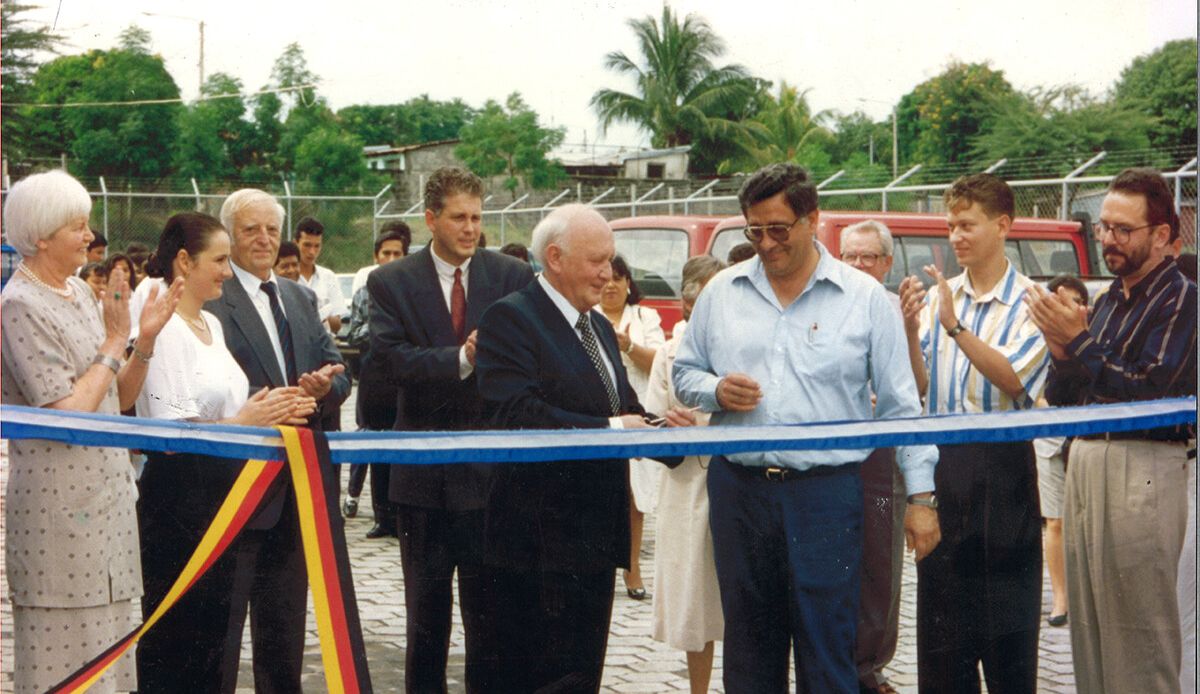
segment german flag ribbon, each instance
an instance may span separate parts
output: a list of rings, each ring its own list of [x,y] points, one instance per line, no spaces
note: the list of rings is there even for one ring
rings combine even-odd
[[[316,616],[328,691],[332,694],[358,694],[372,691],[348,556],[336,496],[325,492],[338,489],[335,470],[330,463],[329,450],[323,433],[279,425],[297,500],[301,533]],[[50,690],[51,694],[86,692],[97,680],[174,606],[231,545],[261,503],[271,485],[283,469],[282,461],[248,460],[188,562],[165,597],[144,623]]]

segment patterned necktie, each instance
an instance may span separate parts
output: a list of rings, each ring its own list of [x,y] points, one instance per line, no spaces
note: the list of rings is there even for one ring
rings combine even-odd
[[[620,401],[611,377],[601,357],[598,344],[592,330],[589,313],[585,312],[580,314],[575,326],[580,332],[582,343],[589,357],[600,376],[606,391],[610,406],[612,415],[617,415],[620,411]]]
[[[450,304],[452,325],[459,344],[464,344],[466,337],[466,305],[465,290],[461,280],[462,274],[461,268],[455,268],[454,283],[451,291]]]
[[[260,285],[262,290],[267,294],[284,358],[286,376],[288,385],[296,385],[297,378],[293,343],[289,325],[281,307],[277,294],[277,289],[275,285],[269,282],[264,282]]]

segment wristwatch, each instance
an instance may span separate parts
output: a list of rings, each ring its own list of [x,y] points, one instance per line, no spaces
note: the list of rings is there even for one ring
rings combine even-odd
[[[955,326],[947,330],[948,336],[952,339],[957,337],[958,335],[966,330],[965,326],[962,325],[961,321],[958,321]]]
[[[922,506],[934,509],[938,509],[938,502],[935,494],[931,494],[929,497],[913,496],[909,496],[907,499],[907,503],[911,505]]]

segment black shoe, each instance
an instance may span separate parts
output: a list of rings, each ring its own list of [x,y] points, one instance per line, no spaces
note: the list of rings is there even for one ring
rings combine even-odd
[[[392,536],[396,533],[380,524],[376,523],[366,534],[366,539],[375,539]]]
[[[1061,627],[1067,624],[1068,620],[1068,613],[1064,613],[1060,615],[1050,615],[1047,621],[1050,626],[1055,627]]]
[[[645,600],[649,597],[645,589],[646,588],[627,588],[627,594],[631,599],[641,601]]]
[[[344,501],[342,507],[343,515],[347,518],[353,518],[357,516],[358,508],[358,498],[348,496]]]

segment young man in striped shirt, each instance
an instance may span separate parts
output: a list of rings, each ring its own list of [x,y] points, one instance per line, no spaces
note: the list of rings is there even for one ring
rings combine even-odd
[[[1188,426],[1091,435],[1072,440],[1069,450],[1065,496],[1064,531],[1068,596],[1076,685],[1080,692],[1180,691],[1181,638],[1175,583],[1187,516],[1188,457],[1195,446],[1195,428]],[[1095,229],[1107,267],[1118,277],[1096,303],[1091,316],[1066,306],[1057,296],[1034,290],[1028,300],[1033,318],[1043,331],[1053,360],[1046,396],[1050,404],[1065,405],[1135,401],[1197,394],[1197,287],[1180,272],[1172,256],[1179,224],[1171,191],[1161,174],[1151,169],[1127,169],[1112,180]],[[1194,682],[1185,683],[1184,691],[1194,690]]]
[[[918,678],[922,691],[977,691],[981,661],[989,691],[1034,692],[1036,683],[1042,561],[1035,456],[1030,442],[941,445],[935,479],[942,543],[918,565]],[[1045,343],[1021,296],[1035,283],[1017,272],[1005,255],[1005,240],[1014,216],[1013,194],[1005,182],[989,174],[960,177],[945,193],[950,245],[963,273],[948,280],[933,264],[924,269],[934,283],[928,295],[915,275],[907,278],[899,286],[914,373],[929,414],[1011,410],[1031,407],[1043,388],[1049,362]]]

